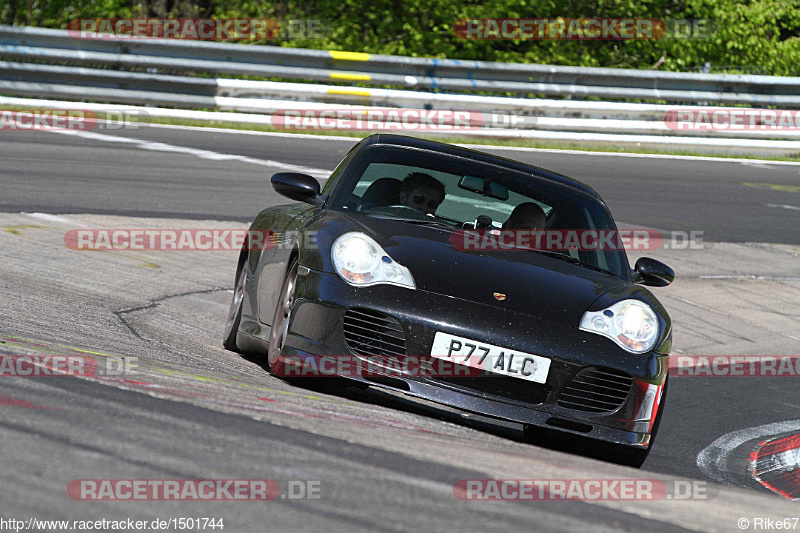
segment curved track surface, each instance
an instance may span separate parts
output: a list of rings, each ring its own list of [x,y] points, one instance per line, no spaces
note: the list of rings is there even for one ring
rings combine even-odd
[[[0,133],[0,355],[92,353],[99,361],[122,356],[135,365],[129,374],[85,379],[72,377],[0,378],[0,437],[4,445],[1,498],[11,516],[57,519],[223,517],[227,531],[291,531],[524,530],[535,524],[547,530],[661,530],[736,531],[738,518],[793,516],[797,505],[768,490],[752,476],[750,456],[762,442],[800,433],[798,378],[675,377],[656,448],[639,472],[594,459],[586,448],[546,449],[522,443],[521,427],[387,394],[284,382],[268,376],[259,362],[222,350],[220,343],[236,259],[233,252],[75,252],[64,247],[64,232],[77,228],[242,228],[262,207],[283,202],[267,185],[272,172],[290,169],[325,176],[355,141],[151,127],[135,130],[69,134],[50,132]],[[659,250],[649,254],[673,266],[680,276],[674,285],[656,292],[674,317],[676,354],[741,355],[795,355],[800,344],[800,196],[797,165],[503,150],[497,152],[577,177],[597,188],[621,223],[673,231],[702,231],[707,242],[703,250]],[[480,478],[572,479],[581,478],[641,478],[673,483],[681,478],[707,482],[707,499],[654,501],[482,502],[458,500],[452,489],[457,480]],[[280,499],[269,502],[83,502],[72,500],[65,489],[72,479],[274,479],[286,497],[291,483],[310,482],[320,487],[319,499]]]

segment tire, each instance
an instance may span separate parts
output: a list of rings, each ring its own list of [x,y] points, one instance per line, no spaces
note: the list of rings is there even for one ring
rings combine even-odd
[[[652,444],[652,439],[650,445],[647,449],[624,449],[620,446],[612,451],[608,459],[613,462],[624,466],[628,466],[636,468],[641,468],[648,456],[650,451],[650,447]]]
[[[296,286],[298,266],[297,258],[294,258],[290,263],[276,307],[272,323],[268,352],[268,367],[270,372],[274,375],[282,377],[284,366],[280,354],[284,346],[291,316],[292,307],[294,303],[294,295]]]
[[[653,447],[658,430],[659,429],[666,402],[668,383],[668,376],[665,380],[658,411],[652,430],[648,446],[646,449],[639,449],[631,450],[627,447],[619,446],[611,453],[611,460],[620,464],[640,468],[644,463]]]
[[[237,336],[239,328],[241,322],[243,298],[247,264],[246,255],[245,258],[239,262],[234,289],[234,293],[228,315],[226,323],[223,345],[226,349],[236,352],[240,352],[237,343]]]

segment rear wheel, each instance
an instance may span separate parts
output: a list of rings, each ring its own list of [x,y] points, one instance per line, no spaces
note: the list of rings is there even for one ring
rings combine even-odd
[[[241,320],[244,289],[246,274],[246,257],[245,260],[241,261],[237,272],[233,296],[226,323],[223,345],[226,349],[238,352],[239,350],[237,343],[237,336]]]
[[[270,338],[268,350],[268,363],[270,372],[275,375],[280,376],[283,374],[283,362],[280,357],[280,355],[285,343],[289,325],[294,298],[297,277],[298,263],[296,259],[293,259],[289,267],[277,304],[271,327]]]

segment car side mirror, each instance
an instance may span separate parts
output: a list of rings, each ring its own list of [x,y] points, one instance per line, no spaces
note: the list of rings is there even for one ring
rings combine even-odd
[[[634,269],[634,278],[635,283],[643,285],[659,287],[668,286],[674,279],[675,275],[673,270],[665,264],[652,258],[642,257],[637,260]]]
[[[313,177],[305,174],[292,172],[283,172],[274,174],[271,179],[272,186],[277,193],[290,199],[315,205],[320,205],[320,183]]]

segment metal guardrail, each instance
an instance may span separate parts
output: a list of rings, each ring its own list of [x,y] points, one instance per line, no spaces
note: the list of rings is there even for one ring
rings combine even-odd
[[[672,130],[664,123],[665,116],[679,106],[656,104],[529,99],[382,89],[350,89],[336,86],[165,75],[0,61],[0,91],[20,96],[102,101],[123,104],[149,106],[164,106],[183,109],[215,109],[238,112],[272,114],[288,110],[335,109],[350,108],[365,111],[376,106],[424,109],[467,109],[489,114],[486,127],[502,128],[513,121],[517,129],[682,136],[708,136],[708,131]],[[800,141],[800,130],[789,128],[781,130],[742,130],[716,131],[715,138],[787,139]],[[498,112],[508,116],[499,118]],[[719,108],[707,107],[711,111]]]
[[[602,118],[660,119],[668,110],[670,106],[570,100],[548,100],[373,88],[355,88],[306,83],[294,83],[166,75],[76,67],[0,61],[0,90],[27,96],[50,97],[57,93],[82,95],[86,98],[104,98],[116,103],[139,103],[190,108],[216,106],[213,97],[240,97],[242,101],[256,99],[284,100],[284,108],[292,106],[292,101],[334,103],[427,109],[468,109],[476,111],[499,111],[523,115],[538,115]]]
[[[719,131],[671,129],[664,118],[684,106],[607,100],[648,99],[701,103],[714,102],[788,106],[800,104],[800,78],[718,75],[439,60],[261,46],[163,40],[78,40],[64,31],[35,28],[0,26],[0,95],[0,105],[36,105],[104,111],[117,110],[164,118],[271,125],[271,116],[287,110],[343,109],[365,113],[372,107],[465,110],[489,113],[484,127],[459,133],[465,137],[510,138],[619,146],[666,146],[679,149],[706,149],[764,154],[800,154],[800,129],[754,129]],[[217,77],[220,73],[301,80],[305,83],[248,80]],[[311,83],[316,80],[359,83],[359,87]],[[560,99],[526,98],[529,92],[559,95]],[[563,98],[604,94],[604,101]],[[522,93],[519,97],[493,96],[474,92]],[[363,87],[372,84],[401,86],[394,89]],[[709,113],[720,108],[705,106]]]
[[[639,121],[616,121],[625,123],[624,127],[609,127],[609,121],[589,119],[604,125],[601,130],[568,131],[556,129],[522,129],[482,128],[460,131],[458,136],[488,139],[512,139],[569,143],[574,144],[589,144],[593,146],[626,147],[709,151],[733,154],[770,155],[797,155],[800,145],[797,141],[766,139],[733,138],[721,136],[658,135],[658,123],[651,121],[643,124]],[[266,114],[227,112],[199,111],[183,109],[133,106],[129,104],[105,104],[11,97],[0,96],[0,106],[14,106],[29,109],[69,109],[107,114],[119,125],[124,125],[128,120],[144,117],[178,119],[219,123],[233,123],[266,126],[272,125],[272,117]],[[227,108],[223,101],[220,108]]]
[[[800,78],[740,75],[684,73],[619,69],[572,67],[404,57],[266,46],[168,40],[83,40],[74,38],[67,31],[26,27],[0,26],[0,57],[84,65],[101,65],[114,68],[160,69],[177,72],[193,72],[315,81],[353,82],[418,89],[469,92],[484,92],[581,97],[598,97],[610,100],[660,100],[672,102],[706,102],[788,107],[800,105]]]

